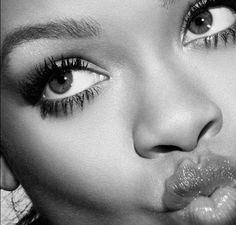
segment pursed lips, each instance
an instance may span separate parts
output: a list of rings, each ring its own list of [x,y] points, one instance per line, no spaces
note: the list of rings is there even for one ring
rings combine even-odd
[[[213,223],[213,217],[216,218],[215,224],[231,224],[231,219],[236,225],[235,211],[236,213],[236,160],[230,158],[212,154],[200,156],[198,164],[190,159],[185,159],[178,165],[177,169],[172,176],[167,179],[165,185],[165,191],[163,199],[165,205],[168,211],[184,211],[185,217],[189,217],[194,218],[194,222],[197,224],[209,224],[210,219]]]

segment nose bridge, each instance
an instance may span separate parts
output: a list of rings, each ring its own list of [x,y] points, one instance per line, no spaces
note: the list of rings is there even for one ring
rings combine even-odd
[[[191,82],[190,75],[185,72],[169,66],[159,70],[156,70],[156,75],[150,71],[145,75],[145,81],[143,81],[143,90],[140,105],[140,117],[139,124],[134,134],[134,140],[136,140],[136,148],[144,151],[143,154],[147,154],[148,150],[162,146],[174,146],[180,149],[187,151],[193,150],[201,139],[214,137],[219,131],[222,125],[222,116],[221,111],[217,105],[209,99],[203,88],[198,84]]]

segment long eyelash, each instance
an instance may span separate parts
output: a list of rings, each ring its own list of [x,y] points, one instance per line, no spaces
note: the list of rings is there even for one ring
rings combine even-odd
[[[184,19],[184,21],[181,32],[184,35],[186,31],[186,27],[188,27],[192,19],[199,14],[209,8],[223,6],[225,7],[229,7],[236,11],[236,4],[235,0],[226,0],[228,1],[222,0],[199,0],[195,3],[189,5],[189,9],[187,14]],[[211,47],[217,48],[220,39],[226,46],[229,41],[231,41],[236,44],[236,22],[235,24],[226,30],[212,35],[204,38],[205,47],[208,48],[213,48]]]
[[[100,91],[100,87],[98,86],[94,86],[75,95],[61,99],[55,100],[43,100],[42,98],[40,105],[41,114],[42,118],[46,118],[46,116],[51,115],[60,116],[62,111],[62,115],[73,114],[73,109],[75,103],[79,108],[81,110],[83,110],[85,100],[86,101],[90,101],[94,99],[96,95],[99,95]]]
[[[42,96],[42,94],[47,83],[52,76],[58,75],[64,73],[73,69],[76,70],[83,70],[87,69],[88,65],[85,61],[80,58],[70,58],[72,59],[61,57],[59,66],[56,60],[52,57],[44,60],[44,64],[35,67],[35,69],[27,76],[25,80],[19,83],[19,89],[25,100],[31,104],[33,106],[37,104]]]

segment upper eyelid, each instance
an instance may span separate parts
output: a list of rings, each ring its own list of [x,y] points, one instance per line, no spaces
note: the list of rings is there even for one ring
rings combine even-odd
[[[193,13],[197,11],[202,8],[203,10],[208,8],[211,7],[220,7],[218,6],[226,7],[230,7],[232,9],[236,9],[236,2],[233,0],[223,1],[225,0],[194,0],[194,2],[189,2],[187,9],[184,15],[192,14]]]
[[[95,20],[91,18],[83,18],[79,20],[69,19],[62,20],[58,20],[43,24],[28,25],[17,28],[13,31],[6,35],[6,36],[2,43],[1,47],[2,65],[6,65],[5,60],[6,62],[7,57],[13,49],[22,44],[29,41],[41,39],[51,39],[70,38],[77,39],[92,38],[100,35],[102,29],[100,24]]]
[[[48,72],[52,71],[51,70],[50,68],[55,64],[58,69],[63,69],[62,63],[67,61],[71,61],[67,63],[66,62],[66,67],[71,67],[71,62],[74,61],[74,62],[79,59],[83,64],[87,65],[85,69],[85,70],[101,74],[108,76],[110,76],[110,74],[108,70],[102,66],[98,65],[98,63],[91,61],[93,60],[88,59],[85,57],[76,56],[74,57],[65,57],[62,55],[61,54],[60,58],[56,58],[52,57],[44,60],[44,63],[36,65],[36,67],[35,68],[31,70],[29,74],[31,75],[35,73],[35,69],[37,70],[44,71],[46,68],[50,70]]]

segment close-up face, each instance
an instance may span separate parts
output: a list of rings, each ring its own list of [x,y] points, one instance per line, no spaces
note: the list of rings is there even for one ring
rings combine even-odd
[[[72,0],[3,0],[1,12],[1,51],[2,57],[1,90],[1,127],[2,146],[1,155],[8,172],[17,181],[5,182],[9,191],[14,182],[21,184],[41,215],[54,225],[76,224],[147,225],[182,225],[235,224],[236,196],[236,87],[236,0]]]

